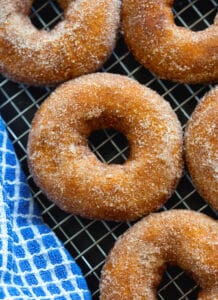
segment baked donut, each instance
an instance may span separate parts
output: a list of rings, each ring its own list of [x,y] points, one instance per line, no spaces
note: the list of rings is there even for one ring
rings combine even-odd
[[[159,213],[151,214],[137,223],[119,238],[109,255],[103,268],[100,285],[101,296],[101,300],[156,300],[156,290],[160,283],[167,264],[176,265],[189,273],[196,281],[202,289],[199,295],[199,300],[218,300],[218,225],[216,221],[205,215],[197,212],[185,210],[173,210]]]
[[[218,211],[218,86],[217,86],[207,94],[205,96],[192,115],[187,125],[185,133],[185,153],[187,165],[191,176],[196,187],[200,194]]]
[[[58,23],[53,30],[49,32],[35,28],[28,17],[33,0],[0,0],[0,71],[13,80],[33,85],[53,85],[84,74],[93,72],[100,68],[110,55],[115,45],[120,16],[120,0],[57,0],[64,11],[64,20]]]
[[[173,0],[123,0],[122,5],[122,26],[125,40],[130,50],[138,61],[161,78],[183,83],[193,83],[214,82],[218,82],[218,17],[216,16],[214,23],[206,29],[201,31],[195,32],[183,27],[177,26],[174,21],[173,11],[172,13]]]
[[[182,172],[182,132],[180,124],[175,114],[168,103],[153,91],[124,76],[102,73],[98,73],[77,78],[62,85],[42,104],[33,121],[28,143],[28,158],[30,170],[36,183],[48,197],[64,210],[85,217],[97,219],[116,220],[133,220],[158,208],[170,197],[177,184]],[[104,128],[113,128],[121,132],[127,137],[130,147],[130,154],[128,160],[122,165],[113,164],[108,165],[98,160],[94,153],[89,149],[87,140],[91,132]]]

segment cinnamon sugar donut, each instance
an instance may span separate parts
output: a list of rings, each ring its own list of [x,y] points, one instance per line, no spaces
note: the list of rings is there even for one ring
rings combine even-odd
[[[172,194],[182,173],[182,131],[178,119],[168,103],[155,92],[124,76],[99,73],[82,77],[68,82],[62,85],[42,104],[33,121],[28,144],[28,157],[30,170],[35,181],[45,194],[61,208],[69,212],[90,218],[113,220],[133,220],[160,207]],[[91,132],[103,128],[113,128],[121,132],[127,137],[130,147],[130,157],[123,165],[107,164],[100,162],[88,146],[87,139]]]
[[[188,122],[185,134],[186,160],[187,165],[194,183],[199,192],[214,208],[218,210],[218,85],[213,90],[206,94],[201,103],[197,107],[191,117],[190,121]]]
[[[55,84],[84,74],[93,72],[100,68],[110,55],[115,45],[118,27],[119,26],[120,0],[57,0],[64,11],[64,19],[56,25],[54,29],[49,32],[43,30],[39,30],[33,26],[28,16],[33,0],[0,0],[0,71],[13,80],[33,85]]]
[[[206,29],[201,31],[195,32],[183,27],[177,26],[174,21],[173,11],[172,13],[173,0],[123,0],[122,9],[122,26],[126,43],[138,61],[157,75],[162,78],[180,82],[193,83],[214,82],[218,82],[218,16],[215,17],[214,23]]]
[[[197,212],[185,210],[173,210],[160,213],[151,214],[137,223],[122,236],[117,241],[109,256],[103,269],[100,287],[101,293],[100,300],[156,300],[156,290],[161,281],[162,276],[167,264],[177,265],[192,275],[202,289],[198,298],[200,300],[218,300],[218,225],[216,221],[203,214]]]

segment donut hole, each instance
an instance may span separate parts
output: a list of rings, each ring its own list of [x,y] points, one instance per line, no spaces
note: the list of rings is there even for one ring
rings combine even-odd
[[[197,298],[200,288],[193,279],[192,277],[191,277],[179,267],[177,266],[168,266],[164,273],[162,277],[162,280],[158,288],[157,297],[159,299],[174,299],[174,300],[178,299],[197,300],[198,296]]]
[[[30,12],[29,17],[32,23],[36,28],[40,30],[42,29],[46,31],[51,31],[62,19],[63,21],[63,10],[58,2],[59,1],[53,0],[48,1],[40,0],[35,0],[32,5],[31,8]]]
[[[88,138],[88,145],[91,150],[96,156],[100,161],[109,164],[124,164],[125,162],[128,158],[129,157],[130,149],[128,141],[125,135],[113,128],[107,128],[103,129],[99,129],[91,132],[91,133]]]
[[[213,1],[209,1],[201,0],[196,1],[192,0],[193,1],[187,0],[178,0],[174,1],[173,9],[174,19],[177,26],[180,26],[188,28],[193,31],[201,31],[213,24],[217,11],[217,9],[213,3]]]

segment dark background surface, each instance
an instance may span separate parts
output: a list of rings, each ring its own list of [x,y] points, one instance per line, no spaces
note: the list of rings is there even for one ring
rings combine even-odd
[[[99,299],[99,286],[100,272],[109,251],[117,239],[131,224],[89,220],[68,214],[59,209],[47,199],[35,185],[28,171],[26,157],[26,148],[29,130],[33,116],[43,101],[53,89],[46,87],[38,88],[12,82],[0,75],[0,111],[6,124],[15,148],[32,190],[33,196],[42,209],[43,218],[56,233],[79,264],[85,276],[93,295],[93,299]],[[160,80],[142,66],[138,64],[128,50],[120,34],[116,48],[102,70],[106,72],[123,74],[136,79],[141,83],[155,90],[170,103],[184,127],[195,107],[205,93],[213,87],[209,85],[185,85],[173,83],[169,81]],[[175,2],[174,8],[175,22],[180,26],[185,26],[195,30],[201,30],[207,27],[212,23],[217,11],[218,2],[214,0],[186,0]],[[89,141],[89,145],[100,159],[109,163],[120,163],[124,162],[128,153],[128,145],[123,137],[118,133],[112,130],[108,130],[94,133]],[[196,299],[198,288],[194,281],[192,280],[177,267],[169,267],[165,273],[158,292],[158,299]],[[161,210],[176,208],[194,209],[200,211],[216,218],[216,214],[199,195],[193,186],[189,175],[185,172],[183,177],[176,191]],[[32,22],[36,27],[51,30],[59,20],[63,18],[61,9],[55,1],[44,1],[36,0],[34,4],[30,15]]]

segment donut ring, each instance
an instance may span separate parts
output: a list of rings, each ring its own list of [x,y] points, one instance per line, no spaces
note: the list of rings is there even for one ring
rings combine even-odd
[[[182,131],[178,119],[168,103],[155,92],[124,76],[99,73],[85,76],[68,82],[62,85],[42,104],[33,121],[28,144],[29,167],[35,181],[48,197],[64,210],[84,217],[111,220],[133,220],[158,208],[170,197],[177,184],[182,172]],[[103,128],[114,128],[121,132],[127,137],[130,147],[130,158],[122,165],[107,165],[99,161],[95,155],[88,147],[87,139],[91,132]]]
[[[175,24],[172,9],[174,0],[123,0],[122,9],[122,25],[125,41],[137,60],[143,65],[161,78],[183,83],[193,83],[214,82],[218,82],[218,16],[214,19],[214,24],[202,31],[194,32],[186,28],[180,27]]]
[[[197,106],[188,123],[185,134],[186,161],[190,174],[195,185],[200,194],[218,211],[218,85],[213,90],[206,94],[201,103]]]
[[[120,0],[57,0],[64,11],[64,20],[58,23],[52,31],[48,32],[35,28],[28,17],[33,0],[0,0],[0,71],[8,77],[15,81],[22,82],[33,85],[53,85],[84,74],[93,72],[100,68],[110,55],[115,45],[119,25],[120,13]]]
[[[173,210],[149,215],[137,223],[122,236],[118,240],[109,255],[103,269],[100,286],[101,295],[100,300],[156,300],[156,290],[160,283],[162,276],[167,264],[177,265],[192,275],[196,282],[201,286],[202,290],[199,295],[199,300],[213,300],[218,299],[218,254],[217,250],[218,240],[218,225],[216,221],[203,214],[197,212],[185,210]]]

